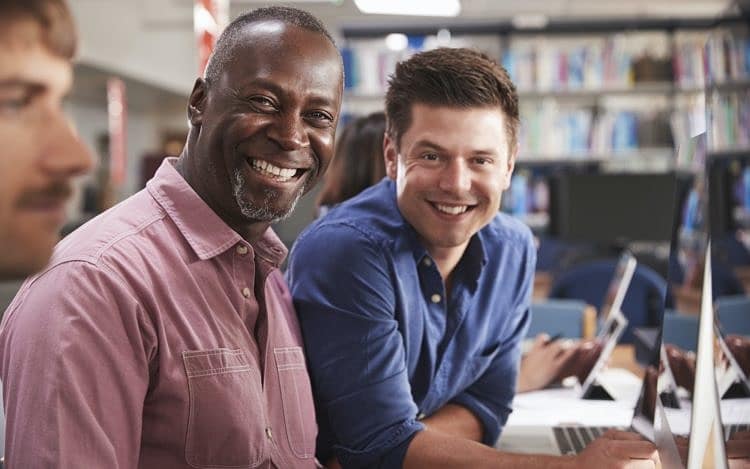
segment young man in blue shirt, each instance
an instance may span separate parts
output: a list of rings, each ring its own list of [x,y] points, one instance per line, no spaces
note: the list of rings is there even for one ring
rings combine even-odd
[[[612,467],[613,462],[628,463],[630,456],[641,458],[634,467],[653,467],[656,458],[654,446],[629,434],[615,433],[595,442],[576,458],[500,453],[492,448],[511,410],[520,357],[520,344],[527,330],[536,254],[530,231],[518,221],[499,213],[501,193],[508,187],[516,159],[519,118],[517,93],[505,70],[484,55],[467,49],[439,49],[418,54],[397,66],[386,96],[387,132],[383,143],[388,178],[332,210],[300,236],[291,255],[288,277],[303,332],[315,396],[319,427],[318,458],[345,467],[467,467],[476,468],[515,464],[521,467]]]

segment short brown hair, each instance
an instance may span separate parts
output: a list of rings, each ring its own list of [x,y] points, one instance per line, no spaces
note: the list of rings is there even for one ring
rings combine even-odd
[[[387,130],[390,137],[399,145],[401,136],[405,133],[411,124],[411,111],[414,104],[420,104],[463,108],[499,106],[506,116],[506,128],[511,152],[515,149],[519,124],[518,96],[514,85],[505,69],[483,53],[468,48],[439,48],[416,54],[407,60],[398,64],[393,75],[389,79],[389,85],[386,95]]]
[[[77,46],[77,35],[72,16],[64,0],[0,0],[0,28],[6,29],[9,24],[23,20],[31,20],[37,23],[42,31],[42,41],[45,47],[53,54],[71,60],[75,54]],[[0,38],[4,34],[0,31]]]

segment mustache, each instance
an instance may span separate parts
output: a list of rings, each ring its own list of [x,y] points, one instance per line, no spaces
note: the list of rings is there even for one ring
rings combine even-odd
[[[22,208],[35,206],[51,202],[67,201],[73,193],[73,189],[69,183],[62,181],[56,181],[41,189],[29,190],[22,193],[19,198],[17,205]]]

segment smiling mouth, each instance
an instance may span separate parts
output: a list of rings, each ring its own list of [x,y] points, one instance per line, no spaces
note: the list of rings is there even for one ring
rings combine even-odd
[[[248,160],[249,165],[252,169],[266,177],[279,182],[286,182],[298,179],[308,170],[304,168],[285,168],[272,164],[265,160],[255,159],[253,158]]]
[[[446,214],[451,215],[459,215],[464,213],[474,208],[474,205],[451,205],[436,203],[432,203],[433,207],[434,207],[439,211]]]

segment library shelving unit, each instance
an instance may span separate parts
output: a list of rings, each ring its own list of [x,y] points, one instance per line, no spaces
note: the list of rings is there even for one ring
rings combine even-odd
[[[397,62],[418,51],[442,45],[477,48],[500,61],[510,73],[519,91],[522,119],[520,164],[584,160],[600,162],[604,169],[653,171],[673,169],[676,145],[706,126],[706,100],[717,100],[711,108],[729,108],[724,114],[711,115],[718,126],[742,110],[742,99],[747,99],[747,59],[731,61],[731,73],[718,84],[707,83],[706,41],[712,34],[713,20],[651,21],[603,21],[588,23],[551,23],[543,30],[516,30],[510,24],[466,25],[450,28],[452,38],[448,39],[435,28],[393,28],[343,29],[346,74],[345,115],[360,115],[383,108],[383,96],[388,77]],[[712,50],[715,62],[726,60],[723,48],[747,55],[748,38],[727,33]],[[408,47],[398,51],[389,50],[384,40],[387,34],[398,32],[408,35]],[[726,136],[730,140],[743,133],[739,130]]]

